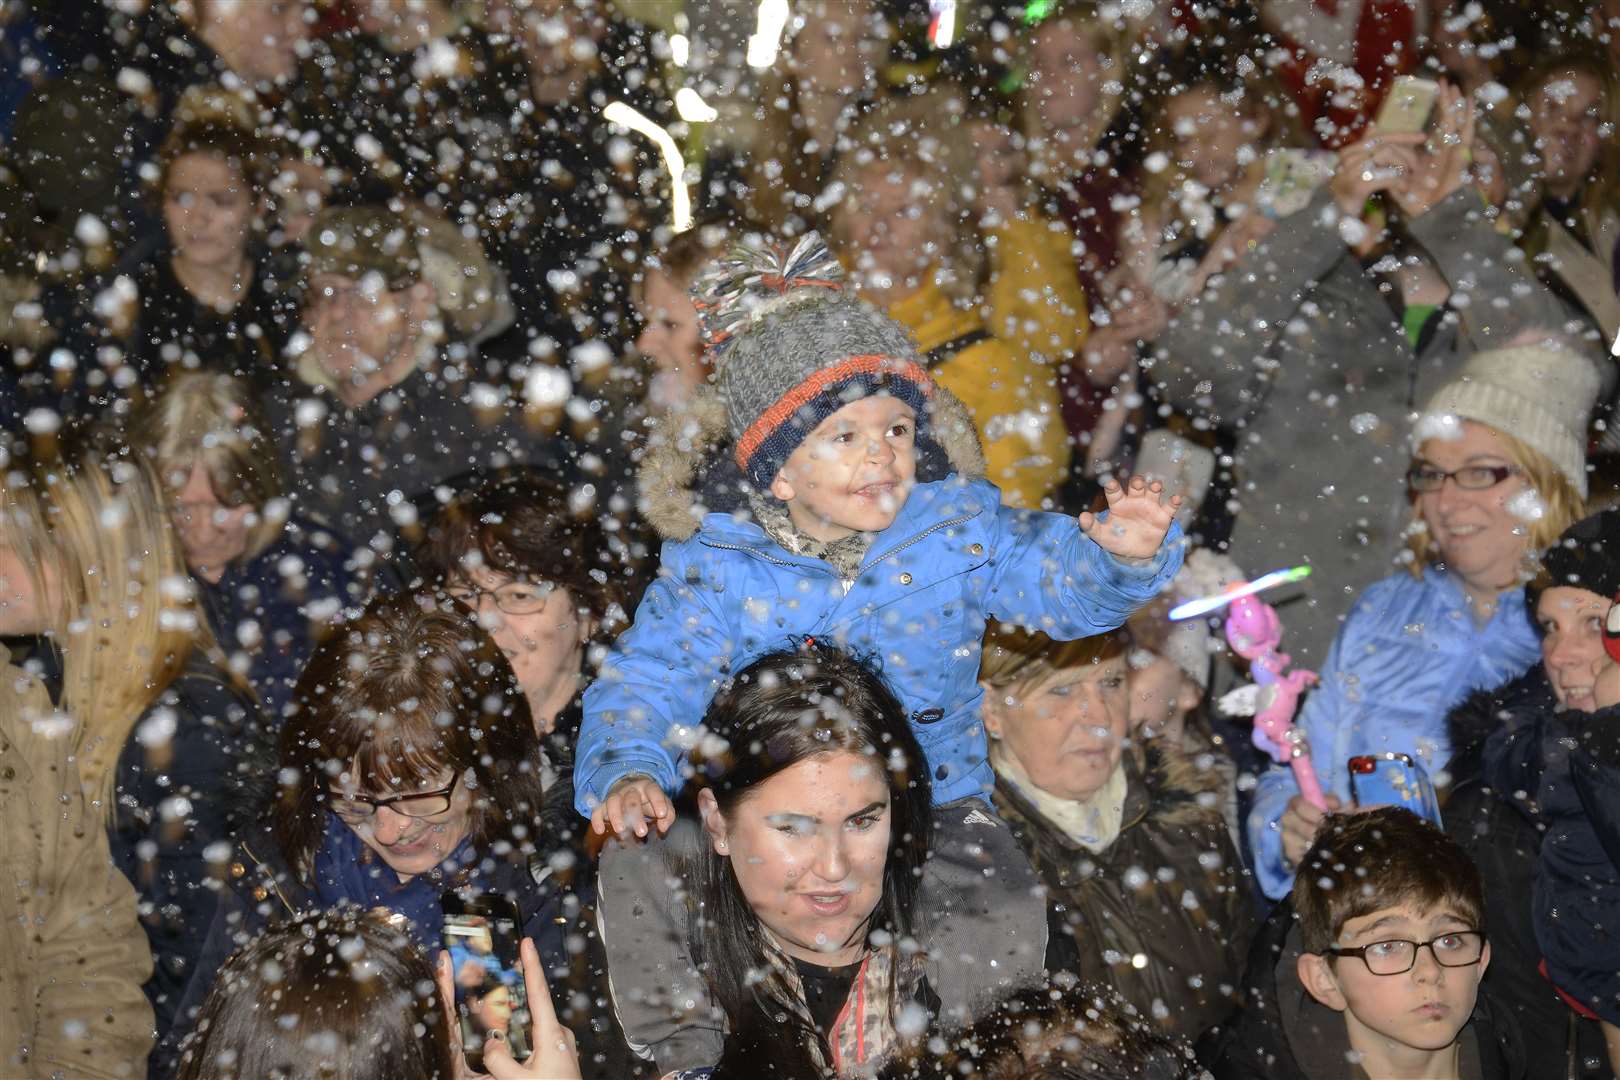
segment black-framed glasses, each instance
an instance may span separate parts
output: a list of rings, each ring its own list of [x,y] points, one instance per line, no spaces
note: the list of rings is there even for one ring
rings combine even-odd
[[[545,607],[553,588],[550,584],[514,581],[504,584],[493,590],[484,589],[467,583],[459,583],[445,587],[445,593],[476,611],[484,597],[490,597],[497,609],[506,614],[515,615],[530,615],[540,613]]]
[[[1450,472],[1429,467],[1418,466],[1410,469],[1406,475],[1409,490],[1419,493],[1431,493],[1439,491],[1448,479],[1452,480],[1459,489],[1475,491],[1489,489],[1501,483],[1511,476],[1520,474],[1520,470],[1514,466],[1469,466]]]
[[[400,815],[413,818],[428,818],[447,812],[451,808],[453,793],[459,779],[457,773],[446,787],[434,791],[407,793],[384,797],[372,797],[358,794],[346,795],[328,791],[329,807],[341,819],[351,824],[370,819],[378,809],[385,806]]]
[[[1486,938],[1484,931],[1452,931],[1425,942],[1400,939],[1387,940],[1351,948],[1330,948],[1324,952],[1339,957],[1359,957],[1372,974],[1383,976],[1399,975],[1409,971],[1415,966],[1418,950],[1428,947],[1437,962],[1441,967],[1465,967],[1477,964],[1481,961]]]

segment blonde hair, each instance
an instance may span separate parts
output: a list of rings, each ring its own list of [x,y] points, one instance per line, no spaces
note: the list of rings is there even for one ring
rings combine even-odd
[[[249,529],[243,559],[256,557],[281,534],[286,514],[278,502],[286,494],[277,454],[270,440],[268,424],[261,418],[246,382],[225,374],[190,371],[176,376],[137,418],[132,431],[132,445],[153,465],[160,483],[158,490],[168,492],[182,487],[194,467],[201,466],[217,499],[228,507],[252,506],[258,519]]]
[[[1014,625],[992,621],[987,626],[981,658],[980,682],[991,689],[1012,691],[1014,695],[1040,687],[1061,672],[1098,664],[1125,655],[1130,648],[1131,636],[1123,627],[1101,634],[1069,641],[1054,640],[1043,633]]]
[[[194,649],[215,650],[150,469],[141,461],[88,459],[77,465],[43,471],[20,487],[8,481],[0,492],[5,511],[0,517],[0,543],[12,547],[28,567],[51,633],[63,650],[64,672],[61,706],[77,723],[80,773],[87,792],[112,813],[115,765],[138,719],[180,674]]]
[[[1516,437],[1484,424],[1502,443],[1508,458],[1519,471],[1539,500],[1540,515],[1529,524],[1525,550],[1526,574],[1533,574],[1536,555],[1551,545],[1572,525],[1586,516],[1586,503],[1567,476],[1544,455]],[[1411,519],[1407,532],[1407,549],[1411,557],[1408,568],[1414,577],[1421,577],[1424,568],[1438,561],[1438,555],[1421,514],[1418,497],[1411,497]]]

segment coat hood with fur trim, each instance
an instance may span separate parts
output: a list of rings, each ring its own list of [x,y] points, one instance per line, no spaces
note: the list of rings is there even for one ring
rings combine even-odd
[[[639,473],[640,510],[662,539],[680,541],[694,536],[705,514],[713,512],[748,513],[749,485],[733,457],[724,403],[716,391],[703,389],[686,408],[668,414],[653,431]],[[953,472],[966,480],[979,480],[985,476],[985,459],[971,415],[961,400],[935,383],[927,426],[918,440],[918,482],[942,479]]]

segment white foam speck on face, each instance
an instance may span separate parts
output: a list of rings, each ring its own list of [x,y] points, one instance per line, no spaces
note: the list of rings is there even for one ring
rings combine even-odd
[[[1413,428],[1413,445],[1418,445],[1431,439],[1455,441],[1463,437],[1463,419],[1451,413],[1435,413],[1420,416]]]
[[[1537,492],[1527,487],[1514,495],[1506,504],[1507,511],[1523,521],[1532,522],[1542,520],[1546,514],[1546,506]]]

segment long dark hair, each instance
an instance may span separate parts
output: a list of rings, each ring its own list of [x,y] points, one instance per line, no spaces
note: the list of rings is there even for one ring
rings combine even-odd
[[[710,789],[723,815],[730,816],[756,785],[801,762],[832,753],[845,752],[868,755],[882,762],[890,793],[891,848],[885,865],[881,898],[861,934],[882,930],[896,943],[917,937],[921,929],[915,901],[931,838],[931,786],[926,761],[902,707],[875,669],[827,645],[808,643],[798,649],[767,653],[736,674],[713,699],[704,718],[705,736],[691,755],[692,790]],[[772,969],[762,926],[743,893],[730,862],[706,843],[685,868],[692,903],[691,954],[727,1017],[734,1046],[745,1046],[755,1075],[807,1076],[816,1074],[805,1041],[821,1038],[816,1031],[801,1031],[799,1039],[783,1039],[783,1023],[793,1025],[801,1012],[776,999],[783,992],[778,981],[758,976]]]
[[[540,749],[528,704],[504,655],[484,631],[471,623],[453,604],[419,593],[378,598],[359,617],[318,645],[300,677],[280,738],[281,789],[272,824],[282,854],[299,878],[308,880],[327,825],[327,778],[355,766],[361,786],[370,790],[430,781],[447,766],[463,777],[473,796],[471,837],[482,852],[498,841],[509,842],[514,859],[534,854],[543,796]]]
[[[451,1080],[456,1074],[452,1046],[428,961],[407,937],[377,916],[350,908],[305,914],[263,933],[225,962],[202,1008],[195,1034],[182,1055],[178,1080],[255,1080],[266,1077],[306,1080],[327,1076],[350,1080]]]

